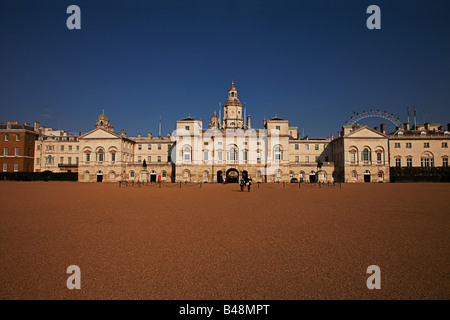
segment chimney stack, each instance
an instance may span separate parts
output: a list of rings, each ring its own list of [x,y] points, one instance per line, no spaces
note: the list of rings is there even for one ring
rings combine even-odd
[[[411,130],[410,129],[410,124],[409,123],[405,123],[404,125],[404,129],[407,131]]]
[[[384,124],[380,124],[380,132],[384,134],[386,133],[385,130],[385,124],[383,123]]]
[[[152,133],[150,132],[148,132],[148,137],[151,138],[152,138]]]
[[[38,132],[39,130],[39,123],[40,122],[36,121],[34,123],[34,131]]]
[[[379,131],[379,127],[377,126],[373,128],[377,131]]]
[[[251,118],[249,114],[247,117],[247,129],[250,129],[251,127]]]
[[[430,130],[430,124],[429,123],[425,123],[424,126],[425,126],[425,130]]]
[[[141,133],[138,133],[138,138],[141,138]]]

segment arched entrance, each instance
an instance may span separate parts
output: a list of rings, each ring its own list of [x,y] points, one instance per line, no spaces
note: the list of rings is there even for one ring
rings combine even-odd
[[[102,171],[98,171],[97,174],[97,182],[102,182],[103,180],[103,175]]]
[[[222,171],[218,171],[217,174],[217,183],[223,183],[223,180],[222,173],[223,175]]]
[[[370,171],[366,170],[364,173],[364,182],[366,183],[370,183],[371,181],[371,175]]]
[[[227,183],[238,183],[239,179],[239,174],[237,170],[233,168],[232,168],[228,170],[227,169],[226,175]]]
[[[248,173],[245,169],[242,173],[242,179],[247,182],[249,178],[248,177]]]
[[[310,183],[315,183],[317,181],[317,177],[315,172],[313,171],[311,171],[309,175],[309,179]]]

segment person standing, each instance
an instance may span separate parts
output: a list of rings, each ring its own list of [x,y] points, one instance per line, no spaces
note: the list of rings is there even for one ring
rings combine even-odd
[[[162,182],[161,181],[161,174],[159,174],[158,177],[158,183]]]
[[[245,191],[244,190],[245,183],[244,179],[241,178],[240,182],[241,192]]]
[[[247,183],[248,192],[250,192],[251,187],[252,183],[252,181],[250,178]]]

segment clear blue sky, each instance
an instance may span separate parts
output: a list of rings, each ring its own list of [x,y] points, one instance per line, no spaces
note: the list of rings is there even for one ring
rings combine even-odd
[[[252,115],[252,125],[261,129],[263,118],[275,115],[289,120],[292,126],[304,126],[305,133],[313,137],[325,137],[336,133],[355,111],[374,109],[387,110],[406,122],[406,107],[413,104],[417,107],[418,122],[422,122],[424,110],[426,122],[450,123],[450,0],[399,1],[357,0],[327,1],[323,0],[291,1],[221,0],[99,1],[63,0],[27,1],[1,0],[0,7],[0,121],[15,120],[31,123],[37,119],[45,126],[64,129],[71,132],[86,132],[94,128],[97,117],[104,108],[117,132],[124,128],[129,136],[136,136],[138,132],[157,134],[160,114],[164,135],[174,129],[176,121],[190,114],[207,122],[220,102],[224,102],[233,78],[239,91],[238,98],[247,104],[247,113]],[[368,30],[366,9],[371,3],[381,7],[381,30]],[[66,8],[73,3],[81,8],[81,30],[68,30]]]

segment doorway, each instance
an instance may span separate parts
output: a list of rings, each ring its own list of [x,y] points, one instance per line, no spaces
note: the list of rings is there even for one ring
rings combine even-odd
[[[103,175],[101,171],[98,171],[97,174],[97,182],[102,182],[103,180]]]
[[[316,178],[316,173],[312,171],[309,175],[309,179],[310,183],[315,183],[317,181]]]
[[[364,182],[366,183],[370,183],[371,181],[371,175],[370,171],[366,170],[364,173]]]
[[[217,183],[223,183],[222,171],[218,171],[217,174]]]
[[[238,183],[239,181],[239,174],[237,170],[233,168],[231,169],[229,169],[226,173],[226,178],[227,183]]]

